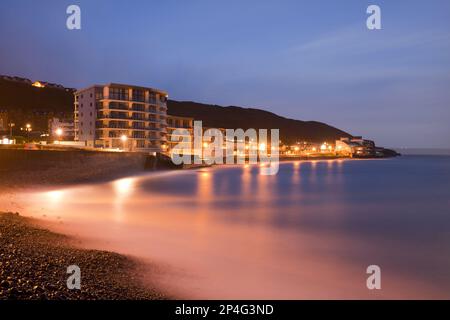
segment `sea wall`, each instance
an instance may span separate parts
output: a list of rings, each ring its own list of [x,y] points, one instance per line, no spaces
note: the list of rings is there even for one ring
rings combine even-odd
[[[142,172],[149,160],[147,154],[135,153],[101,152],[81,151],[76,150],[70,151],[32,150],[8,149],[0,149],[0,186],[7,187],[17,187],[58,184],[63,184],[78,183],[108,180]]]

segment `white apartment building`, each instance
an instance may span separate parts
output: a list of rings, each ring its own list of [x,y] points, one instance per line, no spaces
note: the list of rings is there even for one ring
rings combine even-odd
[[[121,84],[112,83],[105,85],[95,85],[75,92],[75,141],[85,141],[86,146],[100,148],[112,148],[126,151],[159,152],[166,148],[167,134],[166,128],[167,106],[167,93],[158,89]]]

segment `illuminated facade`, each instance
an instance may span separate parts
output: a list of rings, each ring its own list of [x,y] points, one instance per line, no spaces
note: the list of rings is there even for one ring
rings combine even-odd
[[[376,149],[374,141],[364,139],[361,137],[354,137],[352,138],[341,138],[340,140],[336,140],[336,153],[339,154],[354,157],[371,157],[375,156],[375,151]]]
[[[90,147],[110,149],[120,149],[126,151],[155,152],[161,152],[166,144],[167,108],[167,92],[151,88],[111,83],[106,85],[96,85],[75,92],[75,141],[86,141],[86,146]]]
[[[49,134],[49,135],[52,139],[73,140],[74,140],[75,135],[74,124],[73,118],[58,118],[54,117],[50,119],[49,120],[48,128]]]

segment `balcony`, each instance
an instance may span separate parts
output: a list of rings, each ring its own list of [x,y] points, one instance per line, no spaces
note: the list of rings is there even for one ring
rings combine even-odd
[[[97,116],[98,119],[108,119],[125,120],[132,120],[132,117],[126,116],[128,115],[124,115],[110,114],[98,113]]]
[[[126,101],[130,101],[129,96],[126,94],[109,94],[107,97],[106,95],[104,99],[115,100]]]

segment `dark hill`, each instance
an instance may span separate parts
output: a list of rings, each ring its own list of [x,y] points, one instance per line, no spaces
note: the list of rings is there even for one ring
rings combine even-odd
[[[28,111],[55,112],[73,112],[73,93],[71,89],[65,88],[50,88],[52,87],[39,88],[35,87],[28,83],[5,80],[0,78],[0,109],[10,111],[16,111],[19,109],[24,112]]]
[[[308,141],[320,143],[326,141],[333,141],[342,137],[350,137],[348,133],[323,123],[314,121],[303,121],[290,119],[282,117],[270,112],[258,109],[237,107],[233,106],[225,107],[214,105],[203,104],[187,101],[182,102],[170,100],[168,103],[168,113],[172,115],[190,117],[192,117],[197,120],[202,120],[204,127],[229,128],[235,129],[240,128],[244,129],[253,128],[280,129],[280,139],[285,142],[290,143],[294,143],[297,141]]]

